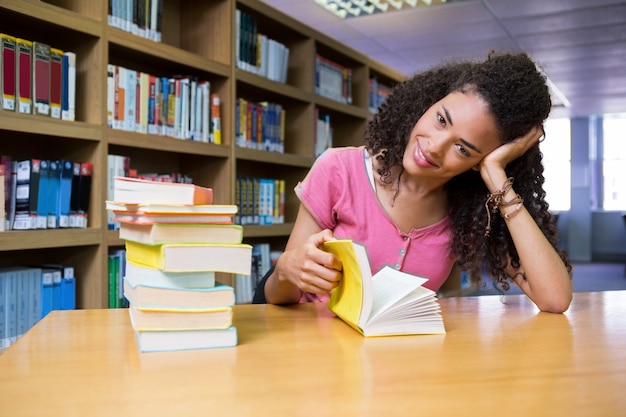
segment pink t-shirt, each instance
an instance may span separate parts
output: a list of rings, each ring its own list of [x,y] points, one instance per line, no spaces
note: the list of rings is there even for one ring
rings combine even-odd
[[[376,196],[370,176],[371,171],[365,147],[330,148],[318,158],[304,180],[296,186],[295,191],[300,200],[316,220],[320,227],[332,230],[336,238],[349,238],[367,246],[373,274],[386,264],[406,272],[428,278],[425,287],[437,291],[449,275],[455,260],[450,250],[451,234],[451,219],[447,217],[432,225],[418,229],[413,229],[407,234],[399,230],[380,205]],[[319,297],[312,294],[304,294],[300,302],[325,300],[329,297]]]

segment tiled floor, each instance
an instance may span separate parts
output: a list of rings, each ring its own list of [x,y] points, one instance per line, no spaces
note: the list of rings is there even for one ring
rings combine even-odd
[[[612,291],[613,290],[626,290],[626,281],[625,268],[624,264],[610,263],[586,263],[584,264],[575,264],[573,267],[573,284],[575,292]],[[499,294],[500,293],[491,286],[491,282],[486,280],[486,284],[478,291],[469,294],[470,296]],[[516,287],[512,286],[506,294],[521,294],[520,290]]]

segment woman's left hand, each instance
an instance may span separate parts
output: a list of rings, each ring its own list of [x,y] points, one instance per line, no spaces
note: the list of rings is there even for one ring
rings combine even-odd
[[[539,141],[544,134],[543,126],[538,126],[531,128],[529,132],[523,136],[500,146],[486,156],[481,162],[480,167],[482,172],[483,167],[492,166],[497,166],[503,169],[511,162],[521,156]]]

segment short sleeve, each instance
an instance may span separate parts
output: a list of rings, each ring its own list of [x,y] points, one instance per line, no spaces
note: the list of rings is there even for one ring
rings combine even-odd
[[[337,208],[340,200],[345,192],[346,168],[345,162],[341,159],[341,152],[332,148],[327,150],[318,157],[304,180],[297,184],[295,191],[301,202],[309,211],[317,221],[319,226],[325,229],[334,229],[337,222]]]

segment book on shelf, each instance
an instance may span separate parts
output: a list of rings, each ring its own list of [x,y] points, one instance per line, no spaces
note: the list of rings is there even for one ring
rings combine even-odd
[[[29,229],[37,229],[37,213],[40,195],[43,199],[44,198],[39,191],[39,188],[41,184],[41,160],[37,159],[30,159],[30,165],[31,171],[30,176],[29,199],[30,222]]]
[[[124,295],[123,278],[126,274],[126,267],[127,263],[125,257],[125,250],[123,249],[111,251],[108,256],[108,308],[123,308],[128,307],[128,302]]]
[[[224,329],[232,326],[232,317],[233,313],[231,307],[206,308],[166,308],[140,307],[130,303],[129,310],[132,328],[137,331],[203,330],[210,329]]]
[[[2,82],[0,84],[0,97],[2,110],[15,111],[16,107],[16,76],[15,72],[16,64],[16,38],[10,35],[0,33],[0,72]]]
[[[50,115],[50,70],[51,58],[49,45],[35,40],[32,45],[32,73],[33,91],[32,95],[33,105],[33,114],[48,116]]]
[[[18,332],[17,328],[18,312],[17,313],[18,306],[17,304],[18,278],[14,270],[2,268],[0,271],[0,307],[2,314],[2,319],[0,322],[0,348],[4,349],[16,342]]]
[[[366,247],[349,239],[339,239],[324,243],[322,248],[338,257],[343,263],[343,278],[338,287],[333,290],[329,302],[329,309],[345,322],[365,336],[381,336],[411,334],[441,334],[446,332],[435,292],[422,286],[428,279],[385,266],[372,276]]]
[[[49,166],[50,161],[43,159],[40,162],[38,194],[36,212],[36,221],[35,219],[36,229],[47,229],[48,201]]]
[[[125,74],[125,87],[124,122],[123,130],[132,132],[135,131],[136,122],[137,100],[137,71],[130,69],[126,69]]]
[[[224,329],[192,330],[160,331],[135,331],[140,352],[149,352],[204,349],[217,348],[232,347],[237,345],[237,331],[235,327],[231,327]]]
[[[41,276],[41,318],[45,317],[47,314],[53,310],[53,274],[51,270],[43,269],[42,268],[40,278]]]
[[[138,91],[136,103],[136,120],[135,131],[139,133],[146,134],[148,133],[148,109],[150,88],[149,81],[149,74],[142,71],[137,71],[137,79]]]
[[[0,162],[0,231],[5,231],[6,227],[6,203],[5,199],[6,191],[6,183],[5,179],[6,175],[6,168],[4,164]]]
[[[187,308],[202,308],[207,309],[212,308],[232,306],[235,301],[234,288],[228,285],[217,282],[212,286],[206,287],[187,288],[169,285],[168,283],[148,282],[144,279],[138,278],[133,276],[134,269],[131,269],[123,279],[123,293],[130,304],[136,307],[165,308],[176,308],[180,309]]]
[[[176,272],[169,272],[135,263],[131,261],[127,261],[125,265],[125,275],[131,280],[133,284],[143,286],[150,286],[158,288],[171,288],[176,289],[199,288],[205,288],[214,287],[216,284],[214,271],[198,271]]]
[[[116,176],[114,179],[114,185],[113,200],[117,202],[143,204],[178,204],[201,205],[209,205],[213,203],[213,189],[186,183],[162,182],[133,178]]]
[[[75,271],[74,266],[62,264],[44,264],[42,268],[53,271],[53,308],[60,310],[70,310],[75,309],[76,305],[75,276]]]
[[[59,228],[66,228],[70,227],[70,210],[72,186],[74,171],[74,163],[69,160],[59,160],[59,193],[57,213],[57,224]]]
[[[222,144],[221,133],[221,125],[220,98],[217,93],[211,93],[210,96],[210,142],[216,144]]]
[[[120,222],[119,238],[133,241],[150,245],[154,245],[168,243],[209,243],[230,244],[241,243],[243,236],[243,226],[233,224],[187,223],[164,223],[121,220],[115,217],[112,219]]]
[[[26,230],[31,229],[31,198],[37,198],[31,194],[31,184],[39,181],[38,176],[31,181],[32,171],[32,162],[29,158],[25,160],[14,161],[15,183],[13,204],[14,208],[13,218],[11,226],[11,230]],[[37,162],[36,166],[40,166]],[[35,171],[38,173],[38,169]]]
[[[88,223],[88,213],[92,186],[93,166],[92,162],[81,162],[80,167],[80,175],[78,187],[77,209],[75,227],[80,228],[86,228]]]
[[[32,42],[28,40],[20,38],[16,38],[16,48],[17,52],[16,63],[16,68],[15,72],[16,76],[16,93],[17,111],[20,113],[32,114]]]
[[[0,267],[0,350],[14,343],[40,320],[42,314],[41,297],[42,292],[41,281],[41,269],[20,266]]]
[[[107,128],[114,128],[113,124],[115,119],[115,105],[116,101],[115,96],[115,65],[111,64],[107,64]]]
[[[60,119],[61,117],[62,83],[63,83],[63,57],[64,51],[57,48],[51,47],[50,50],[50,114],[51,118]]]
[[[47,228],[52,229],[58,228],[58,216],[59,204],[61,169],[60,161],[56,160],[50,160],[48,182],[48,205],[47,224]]]
[[[69,219],[71,228],[76,228],[78,223],[78,202],[80,181],[80,177],[81,163],[77,162],[73,162],[72,174],[70,204],[70,217]]]
[[[251,245],[245,244],[175,244],[147,245],[126,240],[127,259],[136,263],[166,271],[195,271],[206,270],[219,272],[249,274],[251,265]]]
[[[62,91],[61,102],[61,120],[74,121],[75,119],[76,101],[75,103],[76,95],[76,76],[77,72],[76,55],[74,52],[63,52],[62,65],[63,74],[61,90]]]

